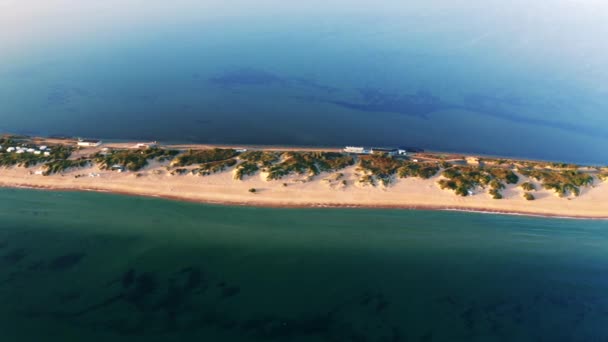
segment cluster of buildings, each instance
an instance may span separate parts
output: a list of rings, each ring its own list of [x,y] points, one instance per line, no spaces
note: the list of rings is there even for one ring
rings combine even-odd
[[[391,156],[407,156],[408,153],[413,152],[419,152],[418,149],[414,150],[414,149],[404,147],[392,148],[373,147],[369,148],[354,146],[347,146],[342,150],[347,153],[358,154],[371,154],[380,153],[387,154]]]
[[[18,154],[29,153],[36,155],[50,156],[51,152],[51,151],[48,147],[43,145],[44,146],[39,146],[35,148],[31,147],[17,146],[11,146],[7,147],[5,151],[8,153],[14,153]],[[2,151],[4,147],[0,146],[0,151]]]

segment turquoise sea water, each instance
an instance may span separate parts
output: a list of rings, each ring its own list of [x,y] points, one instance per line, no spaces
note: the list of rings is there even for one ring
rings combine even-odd
[[[4,189],[0,191],[0,337],[1,341],[398,341],[596,341],[608,339],[608,223],[604,221],[582,221],[446,212],[381,210],[268,209],[203,205],[102,194],[49,192]]]

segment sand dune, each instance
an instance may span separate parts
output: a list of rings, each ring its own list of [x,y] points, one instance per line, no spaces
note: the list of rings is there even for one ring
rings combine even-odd
[[[523,198],[523,190],[511,185],[503,192],[505,199],[495,201],[486,193],[480,192],[468,197],[457,196],[451,192],[439,189],[436,183],[440,176],[427,180],[409,178],[396,180],[388,186],[363,186],[359,184],[355,166],[340,171],[341,175],[325,173],[311,178],[304,175],[296,175],[275,181],[267,181],[262,173],[247,177],[242,180],[235,180],[231,170],[209,176],[171,175],[163,164],[153,162],[148,168],[136,173],[128,172],[122,173],[100,170],[97,166],[49,176],[35,175],[36,168],[29,169],[17,167],[0,170],[0,187],[27,187],[51,189],[116,192],[126,194],[161,197],[200,202],[245,205],[298,207],[370,207],[448,209],[527,214],[534,215],[594,218],[608,218],[608,182],[597,181],[593,187],[584,189],[580,197],[561,198],[546,190],[535,191],[536,201],[528,201]],[[256,193],[248,192],[255,187]],[[528,180],[523,176],[521,182]],[[90,177],[91,173],[98,176]]]

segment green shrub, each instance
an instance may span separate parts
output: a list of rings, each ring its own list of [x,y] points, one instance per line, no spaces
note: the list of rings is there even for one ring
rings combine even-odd
[[[282,161],[267,167],[268,175],[268,180],[276,180],[293,173],[300,174],[307,173],[311,175],[317,175],[323,172],[333,172],[354,164],[354,157],[340,153],[332,152],[285,152],[282,156]]]
[[[269,166],[278,161],[279,161],[281,153],[272,151],[248,151],[241,153],[238,157],[239,159],[265,167]]]
[[[183,167],[195,164],[202,164],[225,160],[230,159],[234,157],[238,154],[234,149],[227,149],[213,148],[215,149],[197,150],[190,150],[178,156],[172,161],[171,166]]]
[[[535,200],[535,196],[532,194],[527,192],[524,194],[524,198],[529,201]]]
[[[173,150],[168,150],[155,147],[154,148],[142,149],[136,149],[114,150],[106,154],[98,153],[92,156],[95,161],[99,164],[101,169],[111,169],[114,165],[118,165],[130,171],[138,171],[148,165],[148,160],[158,159],[159,160],[165,160],[173,157],[179,153],[179,151]]]
[[[240,180],[245,176],[247,176],[255,174],[259,169],[258,165],[254,162],[252,162],[246,161],[242,163],[238,165],[237,164],[236,171],[234,177],[235,179]]]
[[[77,160],[57,160],[51,161],[45,164],[44,168],[43,175],[48,176],[53,174],[62,172],[74,168],[80,168],[90,166],[91,160],[84,158]]]
[[[200,175],[204,176],[224,171],[226,169],[235,165],[238,162],[234,159],[229,159],[227,160],[212,162],[210,162],[202,165],[198,168],[193,169],[191,172],[195,175]]]
[[[520,186],[523,190],[528,191],[532,191],[536,190],[536,186],[533,184],[529,182],[525,182],[520,185]]]
[[[491,195],[493,199],[502,199],[503,197],[502,193],[497,189],[492,189],[487,192]]]
[[[407,162],[403,162],[401,167],[397,171],[400,178],[414,177],[418,177],[424,179],[428,179],[434,176],[439,172],[440,168],[436,163],[423,163]]]

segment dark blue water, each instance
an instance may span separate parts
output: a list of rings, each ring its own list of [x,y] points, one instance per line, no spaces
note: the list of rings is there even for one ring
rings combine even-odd
[[[45,16],[35,16],[16,11],[0,41],[5,48],[0,57],[0,130],[19,133],[190,142],[308,145],[408,145],[437,150],[470,152],[602,164],[608,160],[608,92],[605,81],[608,69],[607,42],[599,38],[608,34],[605,6],[599,3],[580,4],[564,0],[556,0],[550,5],[525,2],[474,1],[459,3],[434,0],[424,4],[379,3],[367,1],[294,4],[272,1],[255,6],[239,1],[228,4],[211,1],[204,4],[183,0],[174,4],[138,6],[130,1],[111,6],[72,3],[52,10],[40,7]],[[61,18],[67,16],[75,18],[70,27]],[[18,10],[32,5],[11,4]]]

